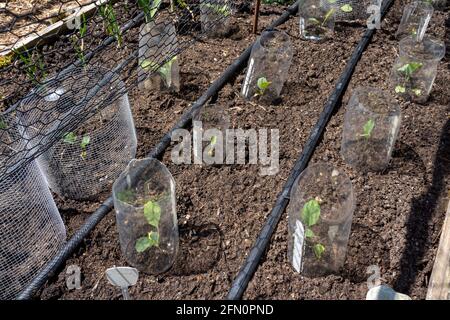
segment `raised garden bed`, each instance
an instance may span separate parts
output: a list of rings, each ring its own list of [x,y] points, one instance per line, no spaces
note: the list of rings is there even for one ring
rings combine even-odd
[[[364,299],[367,288],[367,266],[380,266],[382,281],[415,298],[424,299],[446,209],[445,200],[449,186],[449,111],[450,93],[447,87],[450,76],[448,59],[439,65],[438,75],[429,101],[422,105],[399,100],[403,117],[399,137],[395,145],[391,164],[381,173],[360,174],[345,163],[340,154],[341,135],[346,107],[354,88],[362,85],[390,89],[390,70],[397,55],[398,44],[394,35],[401,17],[403,1],[396,1],[358,66],[338,112],[334,115],[312,160],[331,162],[350,177],[356,196],[356,205],[345,266],[338,275],[307,279],[294,272],[288,260],[288,220],[283,218],[261,263],[243,298],[250,299]],[[166,273],[156,276],[143,275],[129,293],[136,299],[216,299],[225,298],[233,280],[246,257],[321,112],[326,101],[364,31],[364,25],[336,23],[334,39],[318,43],[301,40],[298,31],[298,18],[293,18],[279,28],[289,34],[294,50],[293,62],[278,105],[260,105],[256,102],[247,102],[239,96],[245,73],[240,74],[220,92],[216,103],[228,108],[232,126],[238,128],[271,128],[280,130],[280,172],[274,176],[260,176],[258,165],[222,166],[199,166],[175,165],[171,163],[169,147],[162,160],[175,178],[180,241],[179,255],[173,267]],[[225,39],[199,41],[181,54],[181,93],[143,93],[135,88],[129,94],[138,137],[138,157],[145,155],[172,126],[178,117],[189,105],[255,38],[249,31],[252,17],[242,13],[232,18],[242,27]],[[64,270],[50,280],[36,297],[43,299],[120,299],[120,293],[106,281],[103,271],[114,265],[127,265],[120,249],[114,212],[110,212],[84,241],[83,246],[67,261],[66,266],[79,265],[82,275],[81,290],[67,290]],[[78,202],[61,198],[56,200],[71,236],[105,198],[107,194],[93,202]],[[430,34],[443,39],[445,35],[444,22],[448,17],[448,12],[436,12],[430,27]],[[276,18],[279,10],[263,8],[262,28]],[[110,61],[108,55],[103,55],[104,62]]]

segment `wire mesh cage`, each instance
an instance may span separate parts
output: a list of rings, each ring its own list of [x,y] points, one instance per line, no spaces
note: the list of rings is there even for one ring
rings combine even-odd
[[[28,141],[40,143],[46,142],[46,138],[61,128],[65,127],[64,123],[70,123],[78,118],[84,119],[72,130],[68,131],[60,130],[57,141],[51,143],[51,147],[38,158],[38,162],[46,175],[50,188],[58,194],[73,199],[84,200],[93,198],[110,186],[135,155],[137,143],[135,129],[128,99],[123,82],[113,75],[108,82],[101,78],[103,73],[101,68],[79,68],[63,79],[47,84],[23,102],[18,113],[19,120],[24,129],[24,135]],[[88,102],[84,101],[84,97],[89,96],[88,90],[94,90],[95,94]],[[122,97],[115,99],[116,93],[121,91]],[[103,85],[97,86],[101,81],[105,81]],[[95,114],[89,117],[89,113]]]
[[[65,135],[76,130],[79,126],[115,100],[121,98],[127,89],[156,75],[163,75],[170,63],[169,88],[177,90],[179,86],[177,57],[179,53],[206,33],[201,26],[201,7],[207,0],[174,1],[168,0],[157,1],[147,0],[131,1],[91,0],[40,1],[33,4],[21,6],[15,1],[9,1],[0,7],[0,120],[12,123],[9,127],[0,126],[0,135],[4,132],[15,146],[13,151],[9,150],[0,167],[0,177],[6,176],[37,158]],[[144,45],[139,45],[139,39],[145,38],[146,34],[154,35],[161,26],[170,30],[168,41],[144,41],[151,58],[144,76],[139,76],[140,65],[139,50]],[[112,78],[123,80],[124,90],[109,91],[104,89]],[[61,85],[70,79],[75,83],[69,90],[60,91]],[[92,70],[92,66],[102,66],[94,73],[89,73],[87,82],[81,70]],[[71,104],[63,101],[77,93],[77,103]],[[237,8],[243,6],[247,1],[236,1],[229,7]],[[211,22],[211,26],[222,23],[224,15]],[[68,108],[63,112],[52,108]],[[22,120],[33,118],[32,123]],[[46,103],[35,103],[42,100]]]
[[[0,299],[13,299],[37,274],[40,269],[52,258],[65,242],[66,237],[65,228],[44,178],[36,163],[32,162],[6,178],[0,180]]]

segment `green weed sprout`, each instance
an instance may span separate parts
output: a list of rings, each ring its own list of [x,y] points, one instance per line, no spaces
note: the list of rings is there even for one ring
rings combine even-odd
[[[38,78],[38,73],[40,73],[42,79],[45,79],[46,76],[45,67],[42,57],[38,54],[36,58],[27,51],[22,52],[18,50],[13,50],[13,52],[25,66],[25,71],[29,79],[35,83],[39,83]]]
[[[162,0],[138,0],[137,3],[139,8],[144,12],[146,21],[148,23],[153,20],[162,2]]]
[[[83,15],[85,14],[81,15],[81,25],[79,30],[78,31],[78,38],[75,34],[71,37],[71,41],[73,45],[75,51],[78,58],[81,62],[84,67],[86,65],[86,61],[84,53],[85,46],[84,45],[84,37],[86,36],[87,32],[87,23],[85,15]],[[80,39],[80,44],[78,44],[78,39]]]
[[[122,44],[122,33],[119,25],[117,21],[116,15],[113,7],[110,3],[103,5],[99,8],[99,13],[100,15],[103,19],[107,34],[111,36],[114,36],[118,42],[118,46],[119,48]]]

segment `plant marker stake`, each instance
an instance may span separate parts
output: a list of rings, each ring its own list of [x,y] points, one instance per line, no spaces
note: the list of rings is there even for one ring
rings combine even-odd
[[[255,11],[254,15],[253,30],[253,34],[257,34],[259,18],[260,10],[261,0],[255,0]]]
[[[139,277],[139,273],[137,269],[129,267],[115,267],[107,269],[105,273],[109,282],[113,285],[121,288],[122,295],[124,300],[131,300],[128,289],[128,287],[135,285]]]

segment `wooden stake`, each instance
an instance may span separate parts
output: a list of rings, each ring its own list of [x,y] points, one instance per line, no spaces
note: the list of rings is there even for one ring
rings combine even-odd
[[[259,16],[260,12],[261,0],[255,0],[255,10],[254,15],[253,32],[255,34],[257,34],[258,28]]]

